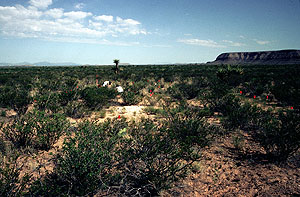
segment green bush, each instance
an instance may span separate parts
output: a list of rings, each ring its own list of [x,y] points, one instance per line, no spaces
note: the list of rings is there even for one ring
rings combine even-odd
[[[63,109],[65,115],[72,118],[80,118],[84,117],[84,116],[87,112],[86,108],[83,103],[75,101],[71,101],[73,102],[69,102]]]
[[[112,161],[113,149],[117,140],[107,132],[110,131],[105,130],[103,126],[93,123],[85,122],[79,126],[74,137],[68,137],[64,144],[62,152],[59,155],[57,159],[57,165],[52,174],[48,174],[45,179],[36,181],[31,189],[30,193],[36,196],[41,196],[48,195],[52,196],[61,195],[81,196],[86,195],[92,195],[102,188],[107,188],[110,183],[110,179],[113,179],[112,174],[112,169],[115,161]]]
[[[213,138],[216,133],[214,127],[208,125],[205,121],[205,116],[212,114],[205,109],[192,108],[183,103],[178,107],[170,111],[169,112],[167,117],[169,121],[168,122],[169,126],[171,129],[175,139],[176,139],[181,143],[189,146],[195,144],[202,148],[208,145]]]
[[[198,85],[200,84],[188,84],[182,83],[175,85],[182,94],[186,99],[192,99],[197,97],[201,89],[199,88],[202,88]]]
[[[296,85],[291,82],[289,84],[288,81],[277,81],[273,87],[272,86],[271,91],[274,95],[276,99],[284,105],[291,105],[295,107],[296,108],[300,109],[300,98],[299,100],[300,94],[300,84]],[[295,82],[293,82],[293,83],[297,83]]]
[[[21,178],[19,177],[20,175],[21,167],[18,167],[17,162],[16,162],[19,155],[18,154],[16,150],[10,149],[12,148],[8,145],[9,143],[5,141],[1,136],[0,139],[0,196],[22,196],[23,193],[30,179],[30,176],[26,174]]]
[[[259,126],[259,122],[264,115],[265,113],[264,111],[256,106],[253,106],[249,103],[242,103],[239,99],[234,97],[234,95],[228,95],[223,98],[223,101],[219,108],[223,115],[224,116],[222,120],[223,125],[228,129],[237,129],[250,130],[257,129]]]
[[[6,111],[4,110],[1,111],[1,116],[4,117],[6,117]]]
[[[224,100],[226,95],[230,94],[232,90],[232,88],[240,84],[242,75],[243,75],[243,70],[239,67],[232,67],[229,65],[226,67],[223,66],[216,71],[215,75],[211,76],[210,77],[208,84],[208,88],[206,88],[201,91],[199,96],[204,105],[209,107],[214,111],[221,112],[224,105]]]
[[[29,102],[30,104],[31,102],[31,98],[29,94],[29,90],[24,88],[15,86],[16,87],[10,86],[5,86],[5,87],[0,89],[0,106],[3,107],[8,107],[13,109],[19,114],[24,114],[27,110]]]
[[[63,133],[68,126],[68,123],[65,117],[61,114],[52,114],[48,115],[43,112],[38,111],[34,111],[26,114],[14,120],[14,122],[2,127],[1,129],[4,133],[6,138],[12,142],[17,148],[22,148],[31,147],[40,150],[49,150],[56,141]]]
[[[140,96],[138,94],[131,91],[125,91],[122,93],[122,97],[125,104],[129,105],[133,105],[138,104],[141,100]]]
[[[160,126],[149,120],[143,120],[139,123],[127,123],[125,119],[120,119],[109,120],[102,124],[98,124],[86,122],[79,126],[76,130],[76,135],[71,135],[65,142],[62,150],[57,159],[57,165],[52,173],[34,183],[30,190],[30,194],[36,196],[51,195],[67,195],[76,196],[101,194],[109,192],[108,194],[132,196],[136,195],[145,196],[153,196],[158,195],[160,191],[171,187],[174,182],[187,176],[188,171],[194,161],[199,159],[199,152],[201,148],[207,145],[210,133],[205,128],[201,121],[196,123],[197,118],[195,115],[189,123],[182,119],[177,118],[176,125],[164,123]],[[192,141],[185,137],[186,134],[193,134]],[[174,128],[178,126],[183,129]],[[192,126],[188,126],[191,122]],[[192,131],[196,128],[196,132]]]
[[[223,66],[217,70],[216,75],[219,80],[227,85],[232,86],[236,86],[240,84],[242,75],[243,75],[243,70],[241,67],[237,66],[226,65],[228,66]]]
[[[100,88],[94,87],[87,87],[81,92],[81,96],[84,100],[86,105],[90,108],[95,109],[100,109],[108,103],[108,101],[115,98],[117,93],[114,89],[109,88],[105,87],[98,87]]]
[[[299,149],[300,145],[300,114],[293,111],[280,111],[277,117],[271,114],[264,117],[264,121],[262,121],[260,129],[255,132],[255,138],[264,148],[270,158],[276,161],[285,161],[288,157]]]
[[[14,159],[10,161],[1,161],[0,164],[0,196],[6,196],[10,197],[15,196],[22,196],[30,178],[30,176],[26,174],[26,175],[21,178],[19,178],[21,168],[17,167],[16,160],[17,159]]]
[[[36,102],[35,104],[39,110],[46,110],[46,109],[50,110],[54,113],[56,113],[61,109],[60,102],[60,95],[57,93],[48,93],[46,94],[38,94],[35,98]]]
[[[59,101],[62,106],[65,106],[70,102],[74,100],[77,100],[78,98],[78,92],[75,90],[70,90],[66,91],[62,91],[59,95]]]
[[[167,93],[173,98],[178,100],[182,100],[183,99],[183,95],[180,91],[178,87],[174,86],[172,86],[167,89]]]

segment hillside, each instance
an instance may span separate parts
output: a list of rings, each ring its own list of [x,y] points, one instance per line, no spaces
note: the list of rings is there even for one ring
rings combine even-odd
[[[300,64],[300,50],[280,50],[278,51],[271,51],[249,52],[237,52],[223,53],[218,56],[215,61],[211,62],[207,62],[210,64],[273,64],[277,65],[282,64],[280,65],[289,64]]]

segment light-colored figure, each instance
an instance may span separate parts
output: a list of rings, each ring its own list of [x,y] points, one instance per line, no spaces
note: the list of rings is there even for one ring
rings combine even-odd
[[[111,83],[110,81],[109,81],[105,81],[102,86],[105,87],[112,84]]]
[[[123,88],[121,86],[117,86],[116,88],[119,93],[120,93],[124,92]]]

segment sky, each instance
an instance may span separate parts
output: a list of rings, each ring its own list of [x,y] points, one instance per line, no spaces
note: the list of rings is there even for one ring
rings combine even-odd
[[[113,64],[113,59],[119,59],[121,63],[142,64],[191,63],[203,63],[214,60],[220,54],[224,52],[235,52],[292,49],[300,49],[300,0],[294,0],[75,0],[0,0],[0,62],[16,63],[21,62],[28,62],[32,63],[44,61],[53,62],[72,62],[80,64]]]

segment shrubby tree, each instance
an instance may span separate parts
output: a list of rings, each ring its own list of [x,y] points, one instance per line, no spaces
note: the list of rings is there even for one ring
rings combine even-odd
[[[113,62],[115,63],[115,73],[117,74],[119,70],[119,66],[118,68],[119,62],[121,60],[116,59],[115,58]]]

